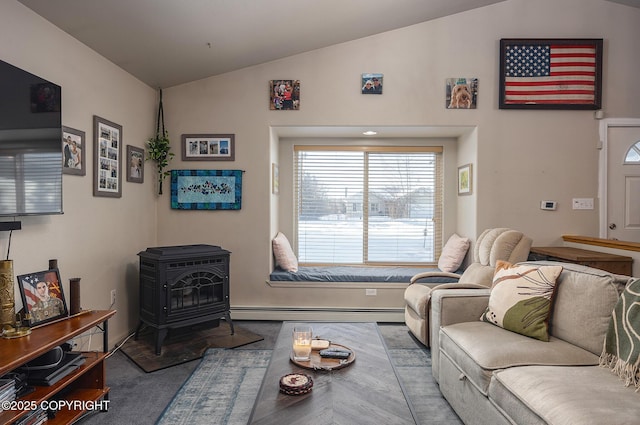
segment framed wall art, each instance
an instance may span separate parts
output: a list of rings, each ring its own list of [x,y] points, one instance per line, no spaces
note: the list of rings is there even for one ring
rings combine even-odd
[[[121,158],[122,148],[122,126],[121,126],[98,116],[94,116],[94,180],[93,195],[104,197],[122,197],[122,177],[121,166],[122,162]]]
[[[596,110],[601,108],[602,90],[602,71],[603,39],[500,39],[500,64],[499,109],[577,109]]]
[[[477,105],[478,89],[478,78],[450,78],[446,80],[446,95],[445,104],[447,109],[476,109]]]
[[[361,94],[382,94],[383,86],[383,74],[375,73],[365,73],[361,75]]]
[[[468,164],[458,167],[458,195],[468,195],[472,194],[472,164]]]
[[[127,178],[126,178],[128,182],[140,183],[144,183],[144,149],[128,145],[126,150],[127,154]]]
[[[272,194],[278,195],[279,193],[279,168],[278,164],[274,163],[272,163]]]
[[[35,326],[69,316],[58,269],[51,269],[43,271],[17,276],[17,280],[25,311],[30,317],[30,325]]]
[[[277,80],[272,80],[269,82],[270,98],[270,110],[300,110],[300,80],[280,79]]]
[[[182,134],[182,161],[235,161],[235,134]]]
[[[242,178],[243,171],[239,170],[171,170],[171,208],[186,210],[241,210]]]
[[[62,170],[63,174],[79,175],[83,176],[86,175],[85,158],[85,132],[68,127],[63,126],[63,136],[62,140],[63,154],[63,165]]]

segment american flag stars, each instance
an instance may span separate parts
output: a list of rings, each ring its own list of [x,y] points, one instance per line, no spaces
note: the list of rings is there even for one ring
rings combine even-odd
[[[537,77],[550,75],[550,45],[533,45],[533,46],[519,45],[515,46],[508,46],[506,50],[506,76],[515,77]]]

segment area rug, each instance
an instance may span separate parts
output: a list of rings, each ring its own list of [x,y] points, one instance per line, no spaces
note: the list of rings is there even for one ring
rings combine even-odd
[[[248,420],[265,372],[272,354],[272,350],[250,350],[210,349],[206,353],[198,367],[174,397],[161,416],[157,423],[159,425],[201,424],[232,425],[245,425]]]
[[[181,424],[190,424],[243,425],[247,423],[271,355],[271,350],[230,350],[212,349],[207,351],[200,364],[174,397],[157,422],[158,425]],[[431,360],[428,351],[420,349],[390,349],[389,352],[403,387],[408,395],[420,424],[458,425],[462,423],[443,397],[431,374]]]
[[[152,328],[147,327],[141,330],[137,340],[130,338],[121,348],[122,352],[137,365],[146,372],[151,372],[194,360],[202,358],[206,350],[210,348],[234,348],[262,340],[263,337],[239,326],[234,326],[235,334],[231,335],[229,324],[222,321],[218,327],[214,327],[202,325],[197,326],[170,330],[163,343],[160,356],[155,354],[155,336]]]

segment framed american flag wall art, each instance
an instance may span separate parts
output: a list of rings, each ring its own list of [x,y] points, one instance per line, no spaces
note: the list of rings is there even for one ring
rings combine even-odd
[[[602,75],[603,39],[500,39],[500,62],[499,109],[573,109],[596,110],[601,108],[602,92]]]

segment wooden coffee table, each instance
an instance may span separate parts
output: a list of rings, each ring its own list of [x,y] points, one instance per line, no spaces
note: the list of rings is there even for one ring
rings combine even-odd
[[[252,411],[249,424],[264,424],[284,425],[301,424],[308,425],[331,424],[417,424],[413,409],[398,378],[376,323],[340,323],[310,322],[314,335],[348,347],[355,352],[356,360],[346,367],[332,370],[315,370],[299,367],[290,360],[293,327],[296,322],[284,322],[274,348],[273,354]],[[281,377],[291,373],[303,373],[312,377],[314,384],[311,392],[303,395],[291,396],[280,393],[279,382]]]

